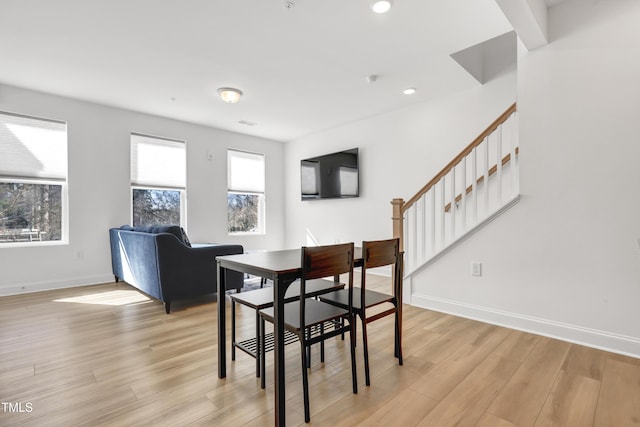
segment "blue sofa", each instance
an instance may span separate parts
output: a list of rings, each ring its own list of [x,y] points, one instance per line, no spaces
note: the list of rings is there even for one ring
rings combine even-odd
[[[122,280],[150,296],[165,303],[166,314],[170,312],[171,301],[209,294],[217,292],[217,275],[215,257],[219,255],[242,254],[244,248],[240,245],[191,245],[183,230],[177,226],[162,226],[140,227],[122,226],[124,227],[109,229],[113,272],[116,282]],[[243,273],[229,271],[227,275],[226,289],[235,289],[239,292],[243,285]]]

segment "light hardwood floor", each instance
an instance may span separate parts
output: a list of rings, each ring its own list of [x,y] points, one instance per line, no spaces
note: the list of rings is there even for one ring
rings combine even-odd
[[[147,299],[124,283],[116,283],[0,298],[0,425],[40,426],[159,425],[273,426],[273,375],[271,353],[267,357],[267,390],[260,390],[253,359],[239,351],[236,362],[228,361],[228,378],[217,379],[216,299],[210,298],[174,303],[172,313],[167,316],[161,303]],[[352,395],[347,341],[331,340],[327,345],[327,363],[321,364],[315,348],[310,375],[311,426],[473,426],[484,427],[529,426],[627,426],[640,424],[640,360],[440,313],[406,306],[404,310],[404,366],[400,367],[393,356],[392,316],[369,325],[372,385],[365,387],[361,344],[358,348],[359,394]],[[287,346],[287,425],[304,425],[303,418],[298,344]],[[255,312],[242,307],[238,308],[239,336],[252,336]],[[382,278],[371,276],[370,284],[382,286]]]

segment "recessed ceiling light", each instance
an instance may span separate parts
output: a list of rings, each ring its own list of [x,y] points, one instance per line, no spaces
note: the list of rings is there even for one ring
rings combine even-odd
[[[411,95],[415,93],[416,92],[416,88],[411,87],[404,90],[403,93],[407,95]]]
[[[234,103],[238,102],[243,93],[238,89],[228,87],[218,88],[218,93],[223,101],[230,103]]]
[[[375,13],[379,13],[380,14],[385,13],[389,11],[392,5],[392,1],[390,0],[375,0],[371,2],[371,8]]]
[[[378,78],[379,77],[375,74],[373,74],[365,77],[366,82],[371,84],[376,82]]]

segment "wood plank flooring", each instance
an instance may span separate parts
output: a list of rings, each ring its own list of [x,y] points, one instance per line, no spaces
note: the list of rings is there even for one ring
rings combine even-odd
[[[0,298],[0,426],[120,426],[127,425],[206,426],[273,426],[273,354],[267,354],[267,390],[261,390],[255,374],[255,360],[239,351],[235,362],[228,359],[228,378],[217,379],[216,297],[174,302],[170,316],[165,314],[163,304],[149,299],[124,283],[115,283]],[[475,426],[479,427],[548,426],[631,426],[640,424],[640,360],[440,313],[406,306],[404,310],[404,366],[400,367],[393,355],[393,320],[391,316],[369,325],[372,386],[365,387],[361,344],[358,348],[359,394],[352,395],[348,343],[337,338],[328,342],[326,363],[320,364],[318,349],[314,349],[310,374],[311,426]],[[286,347],[287,425],[304,425],[298,344]],[[254,312],[242,306],[237,309],[238,337],[251,337],[254,331]],[[384,287],[386,279],[372,275],[369,284],[373,287]]]

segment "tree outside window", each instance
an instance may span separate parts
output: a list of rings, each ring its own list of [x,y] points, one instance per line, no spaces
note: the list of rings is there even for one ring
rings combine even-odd
[[[133,188],[133,226],[168,225],[175,225],[180,224],[180,218],[181,198],[180,191],[151,189],[139,189]]]
[[[255,233],[259,232],[259,223],[260,195],[232,193],[228,193],[227,203],[228,209],[228,232],[233,233],[244,232]]]
[[[2,182],[0,186],[0,242],[4,243],[24,241],[58,241],[62,239],[62,185],[44,184],[33,184],[10,182]]]

